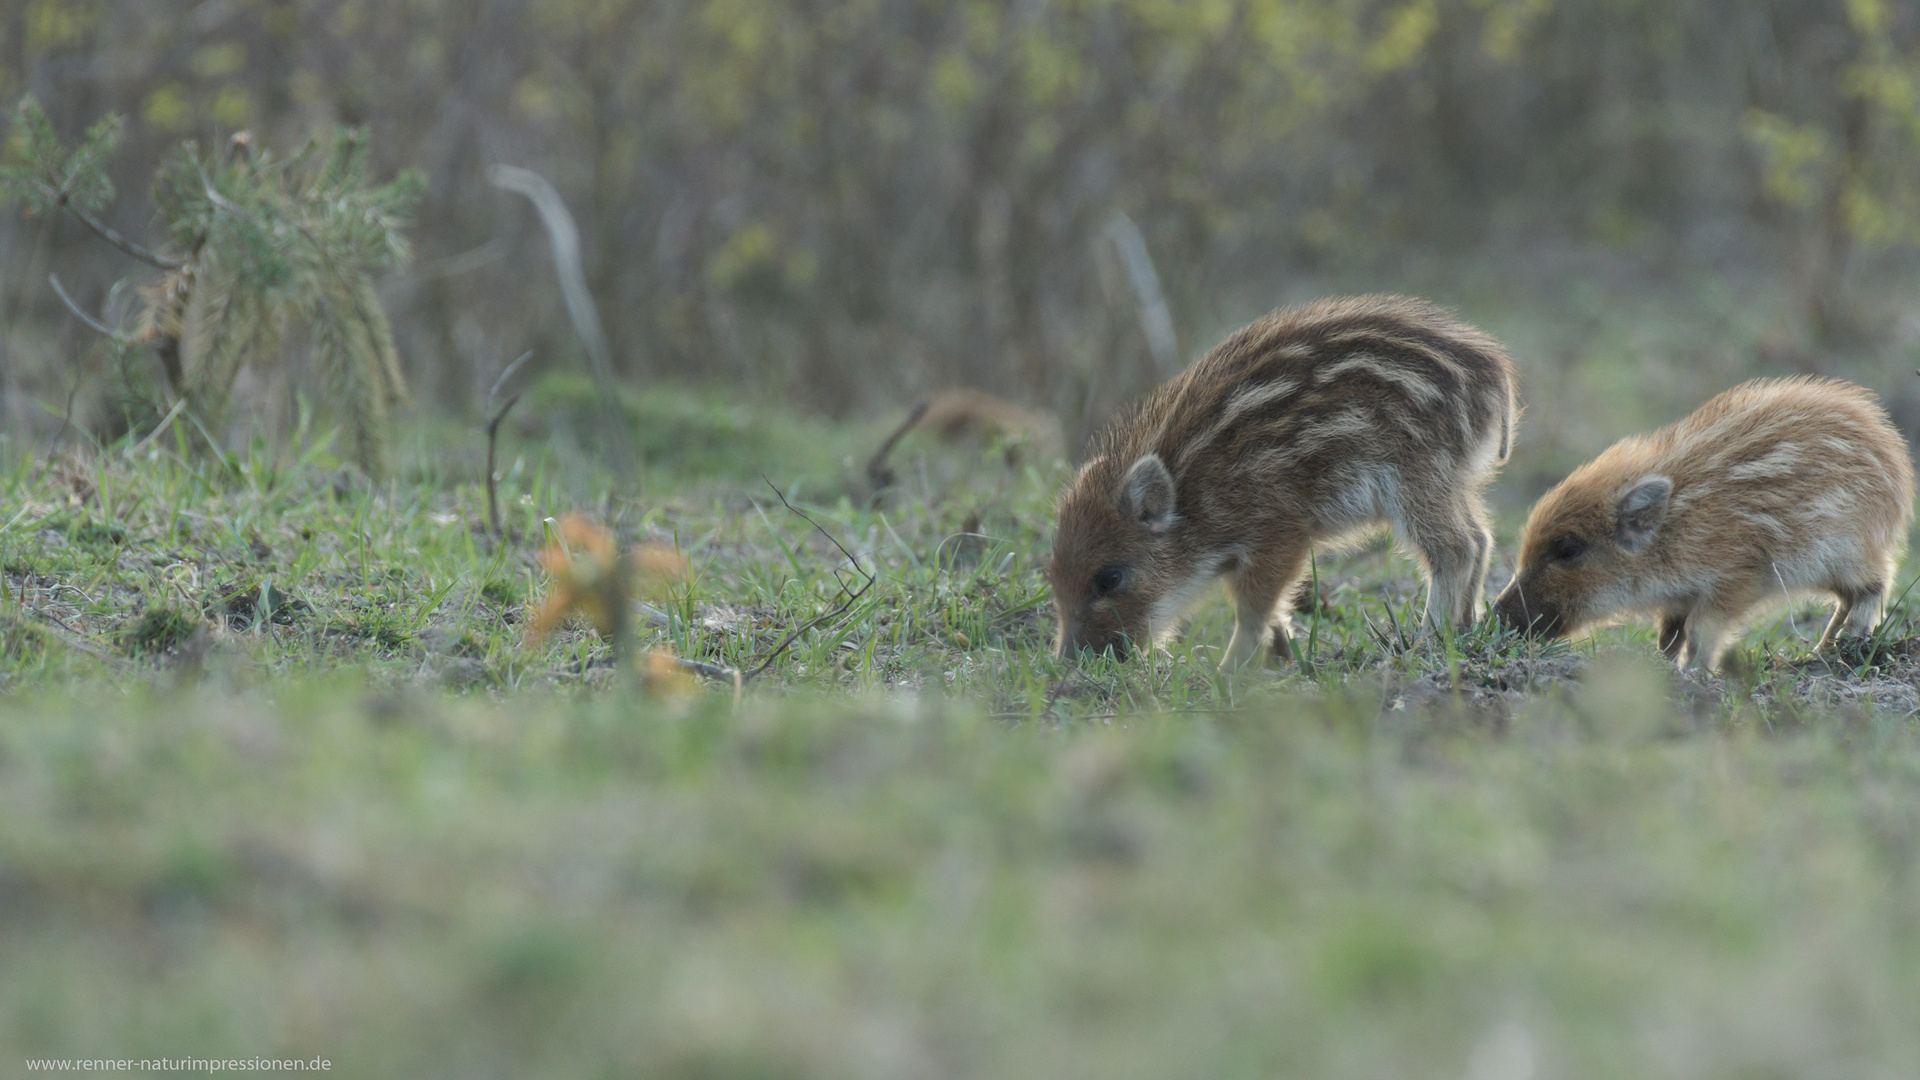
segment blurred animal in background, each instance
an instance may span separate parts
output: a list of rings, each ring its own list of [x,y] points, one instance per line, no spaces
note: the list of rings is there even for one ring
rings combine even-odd
[[[1027,460],[1061,452],[1061,432],[1059,422],[1048,414],[1026,409],[991,394],[968,388],[951,388],[940,391],[916,406],[882,444],[867,464],[866,475],[872,493],[876,495],[897,483],[899,477],[887,460],[897,446],[910,432],[922,431],[942,442],[952,444],[972,443],[980,446],[998,448],[1010,469]]]
[[[1711,399],[1690,416],[1655,432],[1621,439],[1536,502],[1523,532],[1518,572],[1495,603],[1498,616],[1528,634],[1555,638],[1637,613],[1659,618],[1659,647],[1682,666],[1717,668],[1729,641],[1759,608],[1804,592],[1831,593],[1838,603],[1819,644],[1829,648],[1841,633],[1866,634],[1875,626],[1905,544],[1913,510],[1914,478],[1907,447],[1873,393],[1844,381],[1806,378],[1750,381]]]
[[[1493,544],[1482,492],[1511,446],[1517,411],[1513,364],[1497,341],[1422,300],[1370,295],[1283,309],[1239,331],[1116,422],[1058,500],[1058,527],[1050,569],[1058,621],[1057,651],[1110,650],[1122,656],[1172,632],[1208,585],[1225,575],[1237,615],[1222,667],[1243,664],[1267,645],[1290,659],[1290,592],[1306,571],[1310,550],[1332,551],[1387,526],[1420,562],[1429,582],[1426,618],[1432,628],[1464,629],[1472,624]]]

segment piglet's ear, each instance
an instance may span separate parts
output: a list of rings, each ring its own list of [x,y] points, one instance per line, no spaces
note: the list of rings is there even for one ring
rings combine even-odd
[[[1139,458],[1129,468],[1121,483],[1118,495],[1119,509],[1122,515],[1137,522],[1150,533],[1166,533],[1176,521],[1174,481],[1169,471],[1157,454],[1149,453]]]
[[[1644,478],[1622,496],[1617,507],[1616,534],[1620,546],[1630,552],[1638,552],[1646,548],[1658,531],[1668,508],[1673,486],[1671,479],[1657,475]]]

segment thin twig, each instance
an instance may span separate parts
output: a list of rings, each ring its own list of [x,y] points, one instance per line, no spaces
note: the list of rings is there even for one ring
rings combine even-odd
[[[212,433],[207,428],[195,412],[188,410],[185,414],[202,436],[225,472],[234,472],[235,466]]]
[[[82,310],[67,292],[55,274],[49,274],[49,281],[57,295],[74,315],[90,328],[103,335],[121,342],[129,342],[131,339],[103,324]]]
[[[886,464],[886,460],[896,445],[914,426],[929,408],[930,402],[924,401],[913,408],[904,421],[883,441],[866,466],[866,474],[874,496],[895,483],[898,477]]]
[[[54,451],[73,423],[73,401],[81,395],[81,388],[86,382],[86,366],[83,362],[80,373],[73,378],[73,386],[67,390],[67,406],[60,414],[60,427],[46,443],[46,452],[40,455],[40,464],[28,486],[38,483],[54,460]],[[124,342],[128,339],[99,324],[75,302],[60,283],[60,275],[49,274],[45,280],[54,283],[54,291],[59,293],[61,302],[87,325],[118,342]]]
[[[683,671],[715,681],[730,683],[733,691],[734,705],[738,707],[744,690],[745,678],[737,668],[727,667],[674,656],[671,661]]]
[[[545,177],[538,173],[521,167],[495,164],[487,168],[488,180],[496,187],[523,195],[533,203],[547,231],[565,302],[592,371],[603,392],[613,388],[611,352],[584,271],[578,227],[560,194]]]
[[[62,415],[62,423],[51,438],[42,454],[42,460],[28,487],[37,486],[54,460],[53,452],[70,427],[73,408],[79,390],[87,381],[88,371],[83,363],[69,390]],[[81,318],[86,319],[61,288],[56,278],[50,275],[51,280],[63,299]]]
[[[741,673],[735,669],[696,660],[676,656],[671,658],[674,665],[689,673],[711,679],[733,683],[741,680]]]
[[[847,598],[836,608],[790,631],[781,639],[763,662],[741,677],[741,685],[751,681],[769,668],[789,645],[801,635],[844,614],[877,582],[877,576],[863,569],[856,558],[835,538],[806,513],[793,506],[777,486],[763,476],[764,480],[787,509],[805,520],[832,543],[866,581],[858,590],[848,590],[845,581],[841,579],[841,587]]]
[[[528,350],[504,369],[496,379],[490,390],[486,400],[487,409],[491,412],[498,394],[503,387],[512,377],[534,354],[532,350]],[[503,413],[511,404],[502,408]]]
[[[1136,300],[1140,324],[1158,373],[1170,372],[1177,361],[1177,346],[1168,306],[1143,236],[1133,221],[1122,211],[1114,209],[1106,221],[1105,232],[1119,254]]]
[[[99,221],[63,197],[59,202],[67,212],[96,235],[132,258],[164,271],[175,271],[184,266],[182,262],[152,251],[125,238],[112,228]]]
[[[125,456],[129,459],[134,458],[161,433],[167,430],[186,405],[186,398],[179,398],[170,410],[149,433],[125,452]]]
[[[962,557],[960,553],[956,552],[956,566],[943,566],[940,560],[945,548],[950,542],[959,541],[963,544],[970,538],[995,543],[1012,543],[1006,539],[975,531],[963,531],[947,535],[937,544],[933,557],[936,573],[943,571],[952,572],[957,567],[958,560]]]
[[[1054,681],[1049,688],[1041,710],[1043,714],[1051,713],[1055,705],[1065,693],[1076,682],[1085,682],[1095,690],[1102,689],[1089,680],[1080,668],[1076,666],[1065,676]]]
[[[217,191],[205,169],[198,161],[196,155],[195,166],[203,185],[203,190],[211,205],[220,210],[233,213],[243,217],[251,218],[255,216],[228,200]],[[301,231],[311,240],[313,236],[303,228]]]
[[[1107,711],[1080,715],[1074,718],[1081,720],[1093,720],[1116,719],[1124,715],[1151,715],[1155,713],[1170,715],[1235,715],[1240,711],[1236,706],[1218,707],[1175,707],[1152,710],[1136,709],[1124,714],[1117,711]],[[1023,720],[1032,718],[1029,712],[996,712],[987,714],[987,718],[993,720]]]
[[[401,273],[417,281],[427,281],[464,274],[502,260],[507,255],[506,246],[501,239],[496,238],[468,250],[404,269]]]
[[[498,428],[508,412],[520,400],[517,394],[508,399],[504,406],[490,417],[486,428],[487,442],[485,489],[489,530],[496,537],[501,537],[502,531],[497,502],[496,457]]]
[[[34,618],[30,619],[8,613],[0,613],[0,619],[13,623],[21,629],[48,637],[70,648],[99,660],[123,672],[137,669],[138,665],[104,651],[82,640],[71,631],[48,624],[53,621],[43,613],[28,611]]]
[[[534,355],[530,349],[505,368],[497,378],[488,395],[487,449],[485,487],[489,530],[496,538],[502,535],[496,496],[496,457],[497,435],[499,427],[521,396],[517,392],[495,410],[494,403],[497,395],[513,374]]]

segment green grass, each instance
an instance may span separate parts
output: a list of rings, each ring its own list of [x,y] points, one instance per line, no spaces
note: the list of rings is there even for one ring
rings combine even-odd
[[[1683,678],[1658,662],[1645,626],[1542,649],[1489,630],[1434,644],[1411,633],[1422,593],[1412,565],[1383,546],[1315,561],[1321,602],[1298,620],[1302,668],[1220,675],[1228,618],[1220,600],[1151,663],[1055,662],[1042,565],[1062,462],[1008,466],[992,448],[902,447],[899,487],[871,501],[859,468],[888,424],[836,426],[667,392],[633,402],[643,463],[617,477],[597,467],[587,420],[551,403],[502,445],[507,538],[488,536],[473,431],[417,428],[401,479],[373,484],[340,470],[328,445],[188,461],[164,438],[131,459],[121,444],[64,456],[44,470],[18,445],[0,479],[0,1063],[32,1057],[327,1056],[341,1075],[765,1077],[933,1076],[1696,1077],[1900,1076],[1920,1072],[1919,671],[1904,605],[1875,642],[1826,659],[1808,653],[1820,616],[1804,609],[1749,634],[1727,679]],[[851,552],[876,583],[843,613],[798,636],[742,695],[720,682],[690,697],[650,697],[581,626],[535,646],[525,633],[550,518],[577,512],[685,553],[693,575],[655,603],[639,644],[747,670],[858,587],[836,546],[778,501],[769,480]],[[1509,542],[1518,499],[1500,495]]]

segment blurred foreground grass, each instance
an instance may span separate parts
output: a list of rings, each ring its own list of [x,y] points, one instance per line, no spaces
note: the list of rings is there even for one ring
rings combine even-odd
[[[1654,662],[1646,627],[1617,628],[1570,648],[1531,649],[1489,632],[1436,648],[1403,636],[1420,591],[1412,566],[1382,546],[1319,563],[1319,602],[1299,624],[1310,669],[1219,676],[1225,607],[1217,602],[1153,665],[1052,661],[1043,567],[1058,459],[909,441],[895,460],[902,482],[874,500],[859,468],[888,425],[833,425],[666,391],[629,402],[645,466],[620,478],[599,470],[571,424],[563,385],[503,446],[507,538],[488,536],[473,431],[417,428],[403,479],[375,485],[339,468],[323,438],[215,463],[124,443],[38,461],[11,447],[0,520],[0,1062],[36,1057],[327,1056],[343,1075],[767,1077],[932,1076],[1700,1077],[1905,1076],[1920,1071],[1920,727],[1920,674],[1903,612],[1881,648],[1821,661],[1806,652],[1817,618],[1803,610],[1747,638],[1734,677],[1683,680]],[[647,621],[641,643],[741,669],[765,660],[786,632],[836,608],[849,580],[841,551],[774,497],[773,482],[877,576],[859,603],[796,639],[758,683],[663,699],[640,693],[592,632],[576,627],[537,647],[522,640],[551,516],[579,512],[686,553],[694,573]]]
[[[16,697],[0,706],[0,1037],[10,1056],[328,1056],[343,1075],[768,1077],[1561,1076],[1604,1077],[1903,1076],[1919,1067],[1920,745],[1910,721],[1863,713],[1828,716],[1789,733],[1693,726],[1665,708],[1653,674],[1621,667],[1586,692],[1521,707],[1499,736],[1428,713],[1381,713],[1378,697],[1254,696],[1229,713],[1142,713],[1084,725],[1009,724],[940,697],[760,697],[663,705],[619,695],[449,698],[324,680],[251,689]]]

